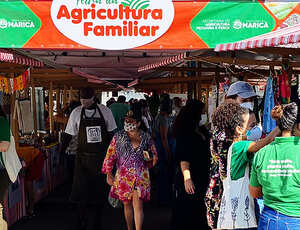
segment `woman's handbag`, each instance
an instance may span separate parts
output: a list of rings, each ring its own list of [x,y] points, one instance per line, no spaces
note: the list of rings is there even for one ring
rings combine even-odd
[[[122,208],[122,202],[118,199],[114,198],[109,195],[108,197],[108,201],[110,205],[114,208]]]
[[[3,161],[8,174],[10,179],[13,183],[16,181],[19,173],[22,168],[22,165],[19,159],[17,152],[16,153],[15,142],[14,137],[11,135],[9,148],[8,149],[6,152],[2,152]]]

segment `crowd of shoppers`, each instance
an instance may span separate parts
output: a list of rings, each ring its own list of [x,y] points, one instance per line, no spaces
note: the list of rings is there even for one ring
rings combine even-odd
[[[104,204],[108,202],[124,209],[124,216],[128,230],[142,230],[144,219],[144,203],[154,198],[158,207],[165,206],[171,208],[170,229],[246,229],[275,230],[299,229],[300,217],[300,189],[300,159],[297,154],[300,149],[300,111],[295,103],[276,106],[269,117],[277,121],[277,127],[263,138],[262,129],[255,113],[254,102],[256,95],[251,85],[246,82],[238,81],[230,86],[226,95],[225,102],[216,108],[208,124],[206,105],[198,100],[189,100],[185,103],[179,98],[171,99],[169,94],[154,94],[144,100],[132,99],[126,102],[126,97],[120,95],[117,101],[110,100],[107,107],[96,102],[94,89],[85,88],[80,91],[81,104],[70,111],[69,119],[65,132],[62,150],[72,153],[75,158],[73,182],[70,200],[76,203],[78,208],[78,229],[101,230],[101,217]],[[0,120],[7,129],[1,130],[0,141],[0,152],[9,146],[9,127],[0,113]],[[0,176],[2,181],[0,189],[0,204],[2,201],[9,182],[0,162]],[[257,198],[264,198],[264,208],[261,216],[257,206]]]

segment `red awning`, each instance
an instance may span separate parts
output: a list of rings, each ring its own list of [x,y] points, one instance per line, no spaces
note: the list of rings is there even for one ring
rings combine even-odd
[[[185,53],[181,53],[181,54],[171,57],[165,59],[159,62],[158,62],[151,64],[146,65],[139,68],[138,67],[138,72],[146,71],[149,70],[164,66],[177,62],[183,60],[187,57],[187,54]]]
[[[291,44],[300,42],[300,24],[298,24],[298,25],[282,29],[277,30],[263,35],[258,36],[245,40],[244,40],[237,42],[232,43],[220,44],[216,45],[215,50],[217,52],[228,51],[241,50],[257,48],[270,47],[278,47],[276,46]]]
[[[34,67],[43,67],[44,65],[44,63],[40,61],[36,60],[35,59],[26,57],[9,52],[5,50],[0,50],[0,61],[3,62],[8,62],[10,63],[24,65]]]

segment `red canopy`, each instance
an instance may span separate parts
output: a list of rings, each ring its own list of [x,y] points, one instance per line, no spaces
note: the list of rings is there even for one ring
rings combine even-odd
[[[35,67],[43,67],[44,63],[40,61],[38,61],[32,58],[30,58],[12,53],[5,50],[0,50],[0,61],[3,62],[7,62],[15,64],[25,65]]]
[[[300,42],[300,24],[294,26],[281,29],[262,35],[254,37],[249,39],[236,42],[232,43],[220,44],[216,45],[215,50],[216,52],[227,51],[240,50],[257,48],[270,47],[275,47],[277,46],[291,44]]]

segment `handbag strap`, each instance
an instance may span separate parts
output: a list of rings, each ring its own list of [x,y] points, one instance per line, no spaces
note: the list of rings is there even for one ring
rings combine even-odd
[[[231,146],[230,146],[228,150],[227,161],[227,175],[226,179],[230,180],[231,182],[231,166],[232,152],[234,143],[233,142]]]

